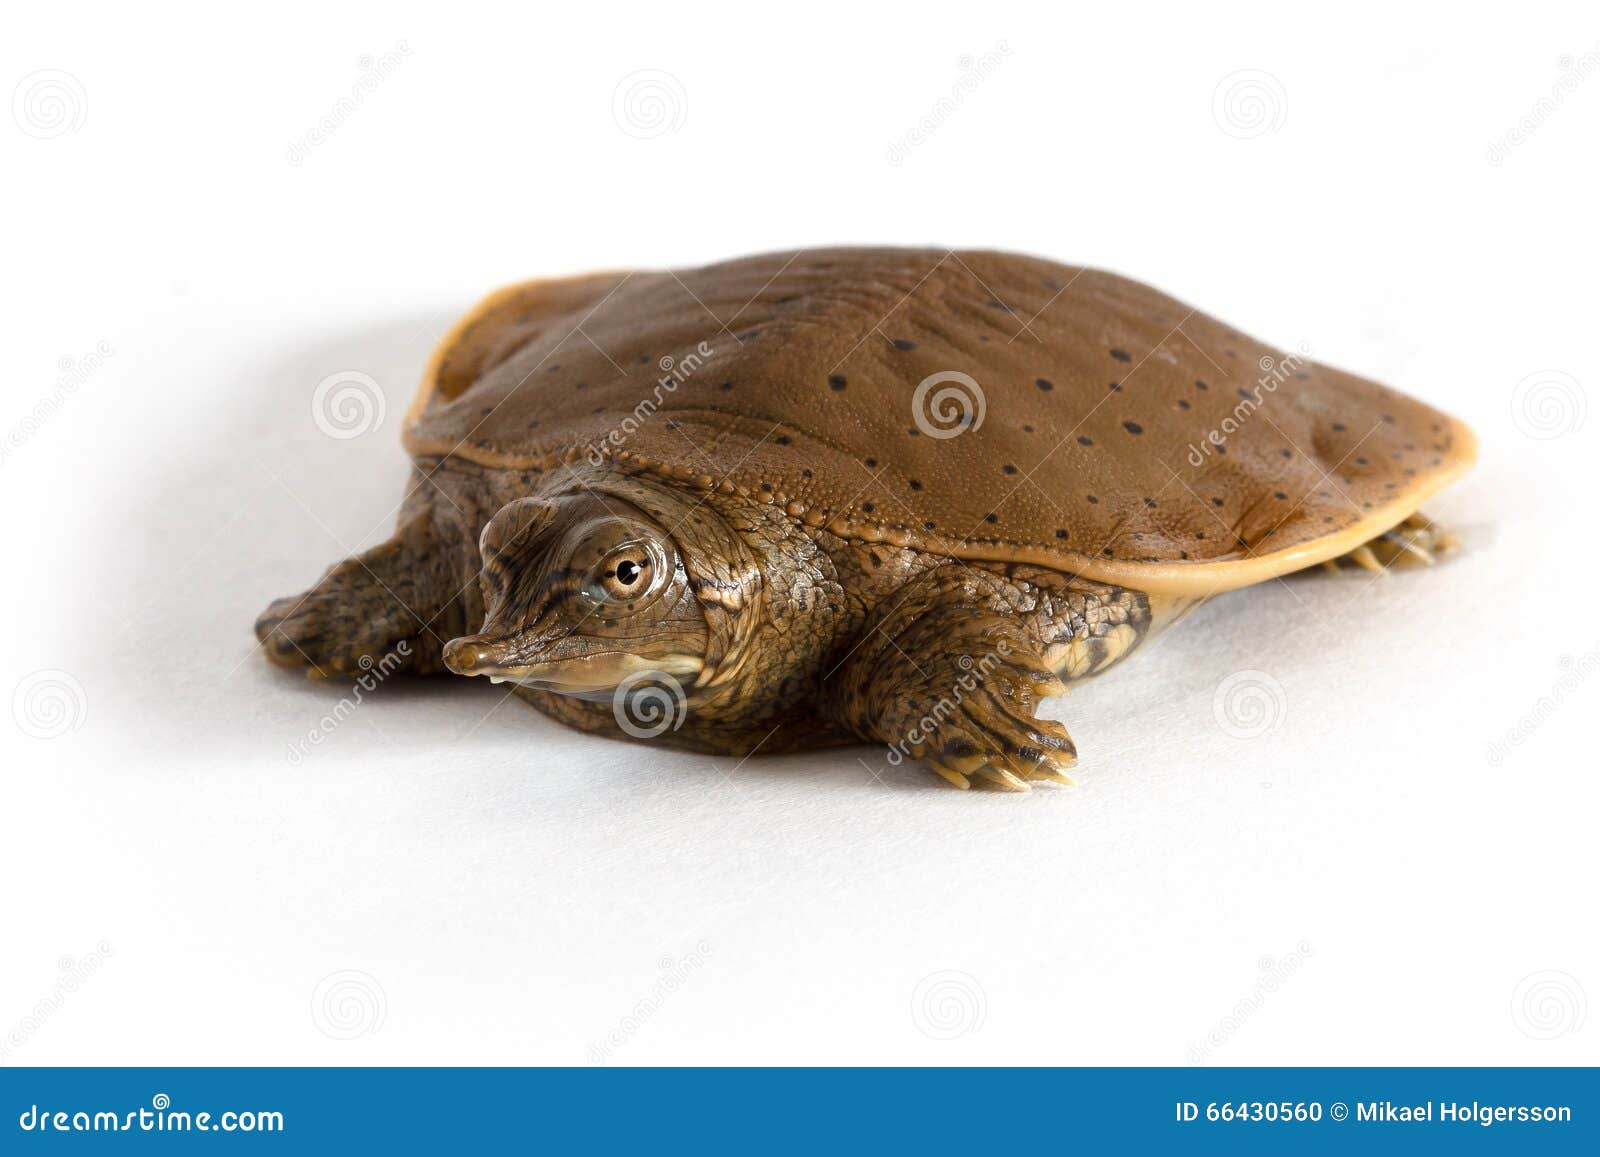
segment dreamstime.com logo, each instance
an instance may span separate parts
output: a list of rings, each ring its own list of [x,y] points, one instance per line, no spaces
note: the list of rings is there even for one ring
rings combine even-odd
[[[1588,77],[1600,71],[1600,43],[1594,48],[1578,57],[1563,54],[1557,62],[1560,75],[1547,94],[1539,98],[1528,111],[1522,115],[1512,127],[1499,138],[1490,142],[1486,155],[1489,165],[1498,167],[1505,161],[1512,151],[1527,141],[1554,114]]]
[[[14,689],[11,704],[13,720],[19,730],[30,738],[45,740],[58,738],[80,729],[86,718],[88,707],[86,691],[77,678],[68,671],[57,669],[42,669],[25,676]]]
[[[1570,374],[1556,369],[1546,369],[1524,376],[1513,389],[1511,399],[1511,412],[1514,425],[1525,436],[1538,440],[1551,440],[1582,431],[1587,415],[1587,396],[1580,382]]]
[[[1271,73],[1256,69],[1238,70],[1222,78],[1214,90],[1212,100],[1213,120],[1224,133],[1237,139],[1253,139],[1281,129],[1287,119],[1287,95],[1281,82]]]
[[[630,1012],[621,1018],[600,1041],[591,1045],[588,1056],[590,1064],[600,1065],[609,1060],[613,1052],[627,1044],[660,1009],[671,996],[682,989],[704,966],[713,952],[709,941],[700,940],[692,951],[681,957],[663,956],[658,963],[660,975],[647,994],[636,1003]]]
[[[935,737],[944,722],[959,710],[966,696],[980,688],[991,671],[1000,665],[1010,653],[1010,644],[1001,638],[993,651],[983,655],[976,661],[969,655],[961,655],[956,663],[963,673],[954,680],[951,686],[906,733],[888,747],[887,762],[892,766],[900,766],[916,750]]]
[[[708,341],[700,341],[692,351],[678,358],[668,355],[661,357],[657,364],[661,373],[652,390],[651,396],[641,400],[619,424],[604,437],[590,446],[586,456],[592,466],[602,466],[606,460],[609,450],[624,445],[659,409],[666,397],[672,394],[714,356],[715,351]]]
[[[1287,695],[1281,683],[1269,673],[1252,668],[1232,673],[1221,681],[1214,690],[1212,707],[1215,722],[1224,733],[1235,739],[1256,739],[1274,732],[1281,726],[1287,711]]]
[[[1187,460],[1192,467],[1198,468],[1205,464],[1213,454],[1222,450],[1230,436],[1236,433],[1278,388],[1293,375],[1299,372],[1310,354],[1310,347],[1302,341],[1295,352],[1275,358],[1271,355],[1262,355],[1258,362],[1260,374],[1253,390],[1239,389],[1239,400],[1229,414],[1197,444],[1191,443],[1187,450]]]
[[[320,431],[329,437],[341,440],[353,439],[374,431],[381,426],[386,414],[386,397],[372,376],[356,370],[341,370],[327,376],[320,381],[313,392],[311,410],[313,420]]]
[[[1231,1011],[1217,1022],[1201,1041],[1192,1045],[1188,1052],[1189,1063],[1195,1065],[1205,1064],[1212,1052],[1226,1044],[1232,1037],[1286,982],[1314,953],[1313,946],[1302,940],[1296,948],[1280,957],[1264,956],[1257,961],[1260,975],[1247,994],[1236,1003]]]
[[[987,1017],[987,996],[980,982],[971,974],[956,970],[943,970],[925,976],[916,985],[911,997],[910,1008],[912,1022],[920,1032],[934,1040],[951,1040],[974,1034],[982,1029]]]
[[[258,1132],[282,1133],[285,1129],[284,1113],[274,1110],[226,1110],[221,1112],[173,1110],[169,1094],[157,1093],[151,1099],[150,1106],[124,1112],[101,1109],[84,1110],[56,1109],[33,1104],[19,1115],[18,1124],[23,1132],[51,1133],[115,1132],[174,1133],[201,1132],[249,1133]]]
[[[915,425],[923,434],[936,439],[949,439],[981,427],[986,414],[986,397],[981,385],[971,376],[961,371],[947,370],[931,374],[919,383],[912,395],[912,414]]]
[[[993,49],[975,57],[966,53],[958,59],[959,75],[946,94],[941,96],[905,133],[889,144],[885,155],[892,166],[900,166],[912,151],[927,141],[1001,65],[1013,53],[1008,41],[998,40]]]
[[[637,739],[652,739],[681,727],[687,715],[687,696],[682,684],[669,673],[657,671],[645,671],[632,674],[623,679],[613,693],[612,702],[615,721],[626,734]]]
[[[115,352],[109,342],[101,340],[87,353],[79,357],[62,356],[56,364],[60,373],[50,393],[36,401],[28,413],[23,415],[0,440],[0,464],[4,463],[62,409],[67,401],[94,376]]]
[[[1563,655],[1558,662],[1560,673],[1547,694],[1543,695],[1500,737],[1488,743],[1485,758],[1489,766],[1498,767],[1508,759],[1512,751],[1528,741],[1600,667],[1600,644],[1579,656]]]
[[[628,74],[620,80],[613,91],[612,108],[614,121],[623,132],[637,139],[652,139],[680,129],[686,121],[688,100],[685,89],[676,76],[663,70],[645,69]]]
[[[390,651],[377,660],[367,655],[360,656],[358,663],[363,673],[354,680],[350,694],[344,697],[309,730],[304,737],[288,745],[287,759],[291,766],[299,766],[306,758],[311,748],[319,745],[359,708],[367,694],[371,693],[387,678],[400,669],[412,652],[409,641],[402,640]]]
[[[112,945],[102,939],[94,949],[78,957],[62,956],[58,962],[59,975],[50,991],[39,998],[30,1011],[19,1019],[0,1040],[0,1064],[5,1064],[15,1051],[25,1046],[40,1030],[87,982],[115,952]]]
[[[319,117],[316,123],[289,144],[285,155],[289,165],[297,167],[304,163],[311,152],[323,144],[363,106],[368,96],[387,80],[412,52],[407,40],[398,40],[393,49],[376,57],[369,54],[363,55],[358,60],[359,75],[347,94],[338,98],[328,110]]]
[[[335,1040],[351,1040],[375,1034],[383,1027],[387,1016],[387,994],[376,978],[365,972],[357,970],[342,970],[330,974],[319,981],[313,992],[310,1005],[312,1021],[323,1034]]]
[[[23,77],[14,88],[12,96],[12,110],[14,122],[23,133],[36,139],[52,139],[80,130],[88,118],[87,97],[82,83],[70,73],[54,69],[43,69]]]
[[[1550,1040],[1576,1033],[1583,1028],[1587,1014],[1587,999],[1583,986],[1575,977],[1563,971],[1547,970],[1529,974],[1518,983],[1511,998],[1511,1016],[1517,1028],[1528,1037],[1538,1040]]]

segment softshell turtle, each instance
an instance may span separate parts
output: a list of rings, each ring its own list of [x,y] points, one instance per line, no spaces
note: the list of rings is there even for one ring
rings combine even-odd
[[[1460,421],[1376,383],[1265,345],[1147,286],[1110,274],[1007,253],[844,248],[765,255],[685,271],[616,273],[518,284],[489,296],[443,338],[403,425],[415,472],[392,539],[331,569],[307,594],[274,602],[255,627],[269,657],[320,676],[353,671],[400,647],[413,670],[489,676],[564,723],[736,755],[863,741],[890,745],[892,759],[920,758],[958,788],[978,779],[1017,791],[1077,761],[1067,729],[1035,714],[1038,701],[1109,667],[1205,597],[1320,564],[1425,561],[1450,542],[1416,508],[1473,462],[1475,437]]]

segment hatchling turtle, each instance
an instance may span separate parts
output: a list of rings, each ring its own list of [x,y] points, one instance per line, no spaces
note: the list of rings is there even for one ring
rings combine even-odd
[[[1066,728],[1035,713],[1040,700],[1107,669],[1204,598],[1316,565],[1424,562],[1451,540],[1417,513],[1420,502],[1471,466],[1476,440],[1463,423],[1384,386],[1266,345],[1147,286],[1108,273],[1004,253],[876,248],[786,252],[671,272],[622,272],[515,284],[486,298],[442,339],[403,425],[414,470],[392,539],[333,568],[306,594],[274,602],[255,625],[268,657],[322,676],[355,671],[399,650],[415,672],[490,676],[558,720],[588,730],[642,736],[732,756],[855,742],[888,744],[892,759],[920,759],[958,788],[976,781],[1014,790],[1063,776],[1077,756]]]

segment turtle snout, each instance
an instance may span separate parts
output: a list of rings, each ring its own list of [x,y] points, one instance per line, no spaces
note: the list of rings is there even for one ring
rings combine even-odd
[[[443,662],[452,672],[463,675],[475,675],[496,667],[497,654],[476,637],[463,637],[451,641],[443,648]]]

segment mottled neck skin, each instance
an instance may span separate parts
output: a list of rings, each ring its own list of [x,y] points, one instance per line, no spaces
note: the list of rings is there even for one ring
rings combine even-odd
[[[638,504],[684,544],[689,570],[709,625],[707,667],[686,688],[688,710],[680,726],[657,741],[720,754],[768,753],[862,741],[861,730],[850,717],[861,673],[850,661],[874,635],[874,622],[896,604],[896,596],[919,578],[975,591],[1025,622],[1043,650],[1055,653],[1066,679],[1093,675],[1118,660],[1167,616],[1140,594],[1036,568],[959,561],[891,545],[848,541],[790,518],[780,508],[719,491],[703,495],[665,486],[642,475],[580,466],[534,471],[486,468],[457,458],[419,462],[419,494],[437,493],[431,504],[435,521],[451,524],[438,538],[454,553],[461,591],[449,619],[466,631],[478,630],[486,614],[483,590],[472,578],[479,571],[478,533],[497,511],[516,498],[598,494]],[[515,693],[564,723],[589,731],[620,733],[610,698],[581,698],[519,686]],[[1108,641],[1095,637],[1108,610],[1129,628]],[[710,557],[693,557],[708,537],[716,542]]]

